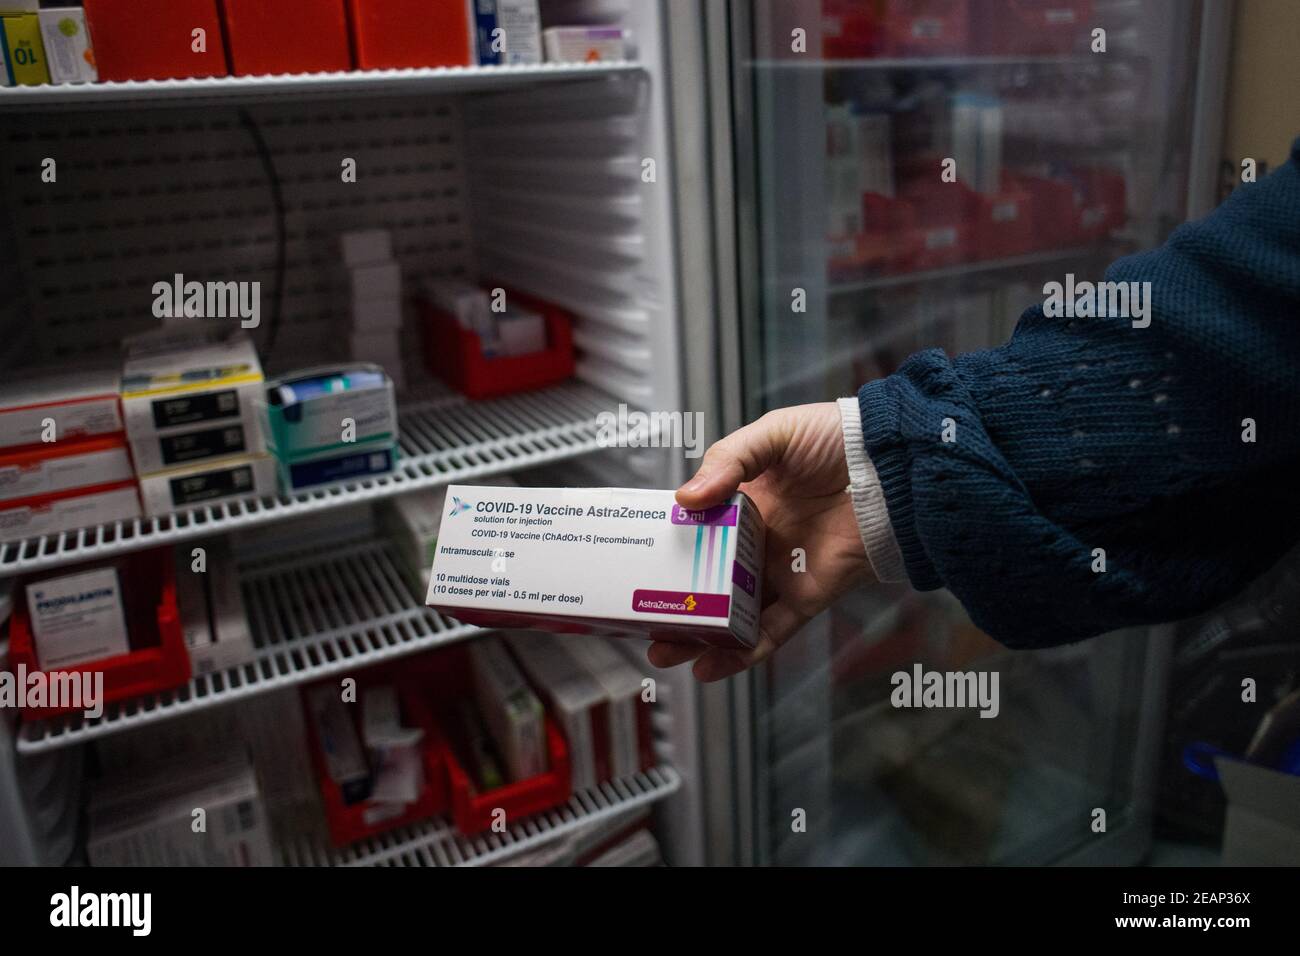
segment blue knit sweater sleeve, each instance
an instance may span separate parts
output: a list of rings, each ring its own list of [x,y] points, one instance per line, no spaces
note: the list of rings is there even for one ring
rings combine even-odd
[[[1038,647],[1073,641],[1125,626],[1173,620],[1206,610],[1234,594],[1300,539],[1300,176],[1300,139],[1287,164],[1261,182],[1241,186],[1210,217],[1178,228],[1162,248],[1117,260],[1106,273],[1107,282],[1150,283],[1150,324],[1112,317],[1047,316],[1041,304],[1026,311],[1010,341],[997,349],[950,358],[937,349],[916,354],[891,376],[865,385],[859,394],[865,445],[879,476],[892,523],[912,584],[919,589],[950,588],[982,629],[1009,647]]]

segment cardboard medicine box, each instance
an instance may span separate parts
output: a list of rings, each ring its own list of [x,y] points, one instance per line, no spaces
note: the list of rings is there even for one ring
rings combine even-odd
[[[579,633],[641,636],[743,649],[757,645],[765,530],[754,503],[741,493],[722,506],[690,512],[676,503],[673,491],[626,489],[554,489],[451,486],[447,491],[454,506],[443,516],[426,604],[468,623]]]

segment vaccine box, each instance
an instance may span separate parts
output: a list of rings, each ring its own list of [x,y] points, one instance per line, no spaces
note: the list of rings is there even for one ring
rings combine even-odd
[[[393,384],[381,366],[360,363],[343,367],[334,366],[305,370],[274,383],[268,388],[265,408],[267,433],[274,452],[282,461],[289,462],[355,451],[372,443],[394,443],[398,434],[398,417]]]
[[[661,641],[700,642],[730,648],[749,648],[757,645],[764,546],[764,527],[753,501],[740,493],[726,504],[700,511],[687,511],[676,503],[673,491],[622,489],[552,489],[452,486],[448,490],[449,505],[442,519],[426,604],[468,623],[578,633],[650,636]]]
[[[121,386],[122,409],[128,434],[133,442],[143,441],[154,435],[167,435],[243,421],[248,428],[256,428],[259,420],[258,405],[263,401],[264,377],[252,340],[239,329],[214,331],[197,322],[183,322],[174,327],[128,339]]]
[[[123,430],[118,394],[119,370],[115,368],[89,368],[46,374],[20,374],[7,376],[0,384],[0,448],[44,444],[50,436],[55,442],[113,434]]]

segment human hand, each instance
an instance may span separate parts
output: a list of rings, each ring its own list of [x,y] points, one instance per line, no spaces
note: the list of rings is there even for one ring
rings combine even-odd
[[[695,659],[693,674],[705,683],[731,677],[766,658],[816,615],[867,576],[868,564],[847,488],[849,483],[839,408],[835,403],[818,403],[775,410],[714,444],[706,453],[696,475],[676,492],[677,502],[685,508],[700,509],[723,503],[739,489],[755,501],[767,529],[760,640],[753,650],[735,650],[661,642],[652,643],[647,656],[652,664],[663,669]],[[795,571],[793,551],[800,547],[806,555],[806,570]]]

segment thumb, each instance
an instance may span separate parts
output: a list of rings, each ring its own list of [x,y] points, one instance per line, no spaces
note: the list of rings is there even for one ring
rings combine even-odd
[[[685,508],[703,508],[722,503],[732,496],[741,484],[755,479],[781,458],[789,444],[790,432],[783,415],[771,412],[715,443],[706,453],[697,474],[677,491],[676,499]]]

